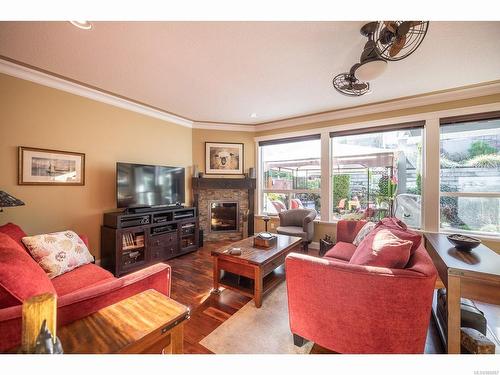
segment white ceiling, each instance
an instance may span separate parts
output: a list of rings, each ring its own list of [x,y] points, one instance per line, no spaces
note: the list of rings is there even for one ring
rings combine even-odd
[[[358,60],[366,40],[358,31],[364,22],[94,22],[91,31],[78,29],[67,22],[0,22],[0,55],[146,104],[195,121],[253,124],[360,105],[500,79],[500,22],[436,22],[431,22],[427,36],[418,50],[404,61],[390,63],[384,75],[372,82],[372,93],[358,98],[345,97],[334,90],[330,82],[335,74],[346,71]],[[249,117],[254,111],[259,117]]]

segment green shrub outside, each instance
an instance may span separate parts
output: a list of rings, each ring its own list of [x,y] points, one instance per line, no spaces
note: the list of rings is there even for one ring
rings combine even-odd
[[[333,176],[333,207],[336,208],[342,199],[348,199],[350,194],[350,175],[346,174],[339,174]]]

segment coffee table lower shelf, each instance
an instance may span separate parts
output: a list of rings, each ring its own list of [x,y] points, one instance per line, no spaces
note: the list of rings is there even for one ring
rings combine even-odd
[[[255,286],[255,280],[251,278],[226,271],[221,269],[222,276],[219,279],[218,286],[233,290],[255,300],[256,307],[261,307],[262,301],[262,296],[277,286],[285,280],[285,266],[281,265],[262,278],[262,289],[259,291]],[[218,288],[214,288],[213,293],[218,293],[220,292]]]
[[[254,297],[254,293],[255,283],[253,279],[225,271],[223,271],[223,275],[219,281],[219,285],[225,288],[233,290],[252,298]],[[264,294],[278,285],[285,280],[285,270],[284,265],[282,265],[263,278],[263,288],[262,293]]]

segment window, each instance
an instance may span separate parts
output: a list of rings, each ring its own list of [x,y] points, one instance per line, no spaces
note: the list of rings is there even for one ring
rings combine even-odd
[[[415,228],[421,228],[421,179],[423,123],[410,123],[369,130],[369,132],[349,131],[331,133],[333,218],[338,219],[365,219],[377,221],[392,214],[404,221],[408,225]]]
[[[409,227],[442,232],[461,232],[500,238],[500,111],[431,120],[375,127],[340,130],[333,128],[327,143],[328,134],[323,129],[321,134],[300,137],[260,141],[258,154],[259,170],[259,213],[272,215],[284,210],[299,208],[314,208],[321,213],[322,221],[363,218],[374,221],[392,215],[404,221]],[[430,205],[425,211],[426,223],[423,223],[422,210],[426,187],[430,192],[440,190],[440,195],[430,194],[426,198]],[[423,157],[424,149],[431,168],[423,179]],[[424,145],[424,124],[427,136],[434,141],[428,145]],[[437,171],[438,160],[441,167]]]
[[[497,118],[475,120],[467,118],[441,119],[440,138],[440,226],[443,230],[474,232],[481,234],[500,235],[500,114],[496,113]],[[488,113],[483,115],[488,118]]]
[[[321,175],[320,158],[321,152],[320,135],[259,142],[260,162],[260,190],[261,212],[267,214],[277,214],[283,210],[299,208],[315,208],[320,214],[320,185]]]

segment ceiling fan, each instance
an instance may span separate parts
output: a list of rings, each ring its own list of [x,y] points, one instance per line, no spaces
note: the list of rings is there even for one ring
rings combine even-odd
[[[333,85],[337,91],[347,96],[360,96],[365,94],[369,92],[370,86],[368,82],[363,82],[358,80],[354,75],[354,71],[360,64],[354,64],[350,71],[345,73],[341,73],[337,75],[333,78]]]
[[[336,90],[345,95],[352,96],[360,96],[369,92],[369,86],[368,82],[378,77],[385,71],[388,61],[398,61],[407,57],[411,54],[419,47],[427,33],[429,22],[425,21],[384,21],[380,22],[370,22],[364,25],[360,30],[361,34],[368,38],[360,58],[360,62],[356,64],[350,69],[349,73],[342,73],[334,77],[333,81],[333,85]],[[362,85],[368,88],[360,90]],[[342,80],[338,77],[345,77]]]
[[[388,61],[399,61],[409,56],[419,47],[427,33],[429,22],[421,21],[384,21],[377,23],[377,27],[374,33],[374,38],[376,42],[379,56]]]

